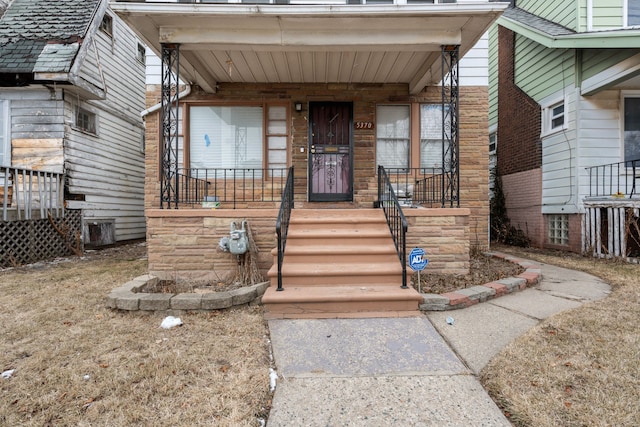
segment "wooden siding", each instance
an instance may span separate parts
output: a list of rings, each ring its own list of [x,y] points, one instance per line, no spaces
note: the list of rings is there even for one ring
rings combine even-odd
[[[572,85],[542,101],[543,105],[547,105],[554,100],[565,99],[565,117],[566,129],[542,137],[542,213],[546,214],[555,213],[560,213],[564,214],[577,212],[577,202],[574,192],[575,183],[578,172],[578,165],[576,145],[576,123],[575,119],[576,103],[576,90]]]
[[[578,114],[578,129],[580,162],[579,167],[580,176],[579,187],[579,193],[581,198],[589,195],[589,178],[585,168],[600,165],[620,162],[622,158],[621,143],[620,93],[616,90],[601,91],[595,95],[587,97],[581,97]]]
[[[11,166],[22,168],[45,170],[59,173],[63,172],[63,149],[64,127],[63,123],[64,113],[61,90],[38,88],[28,89],[8,89],[3,91],[1,95],[3,99],[9,101],[11,126],[10,134],[11,144]]]
[[[83,200],[69,201],[68,206],[73,209],[82,209],[85,223],[115,220],[116,241],[145,237],[144,199],[144,161],[143,144],[144,126],[139,114],[145,107],[145,67],[137,58],[138,38],[114,15],[113,38],[98,30],[93,39],[94,43],[79,74],[88,81],[97,82],[106,88],[106,100],[86,101],[74,94],[65,94],[65,110],[67,122],[74,123],[75,106],[80,105],[96,114],[97,122],[96,135],[84,132],[71,126],[68,132],[65,150],[65,166],[67,171],[70,194],[83,195]]]
[[[538,102],[572,84],[574,80],[574,52],[570,51],[549,49],[527,38],[517,34],[515,44],[515,83],[532,98]]]
[[[576,9],[576,0],[518,0],[516,6],[531,13],[556,23],[573,30],[577,30],[578,28]],[[605,1],[609,0],[601,0]]]
[[[631,57],[640,53],[640,49],[589,49],[583,51],[582,62],[582,79],[583,81],[598,74],[623,61]]]
[[[623,26],[623,6],[624,0],[592,0],[592,29],[594,30],[614,28],[619,28]]]
[[[489,32],[489,49],[488,53],[489,57],[488,62],[489,84],[489,126],[497,125],[498,119],[498,86],[499,82],[498,73],[498,24],[493,24]]]

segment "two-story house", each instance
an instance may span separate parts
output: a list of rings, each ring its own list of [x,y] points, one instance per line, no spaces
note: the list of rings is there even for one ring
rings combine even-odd
[[[58,230],[71,234],[72,244],[79,250],[84,244],[97,246],[146,237],[143,204],[144,172],[144,125],[139,113],[145,107],[145,47],[140,40],[109,8],[107,0],[14,0],[9,2],[0,22],[0,192],[3,205],[1,218],[3,254],[1,265],[28,262],[64,254],[66,245],[50,227],[48,215],[59,218]]]
[[[491,32],[490,53],[490,121],[492,142],[497,145],[497,173],[500,177],[510,223],[523,230],[535,246],[582,251],[599,256],[636,257],[640,256],[639,210],[638,187],[640,183],[640,46],[640,0],[571,0],[559,1],[517,0],[501,17]]]

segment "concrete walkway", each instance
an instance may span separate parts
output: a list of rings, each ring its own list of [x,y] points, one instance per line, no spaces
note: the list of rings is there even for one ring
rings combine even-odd
[[[347,426],[505,426],[511,425],[481,386],[476,375],[504,346],[548,316],[608,296],[609,286],[588,274],[541,264],[543,279],[538,286],[459,310],[419,314],[415,317],[397,318],[294,320],[269,320],[274,357],[279,378],[267,427],[316,426],[328,427]]]

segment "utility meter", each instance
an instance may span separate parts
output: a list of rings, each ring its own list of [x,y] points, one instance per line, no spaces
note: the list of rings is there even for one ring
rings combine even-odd
[[[238,228],[236,222],[232,222],[230,227],[229,250],[232,254],[240,255],[246,253],[248,248],[248,239],[246,233],[246,221],[242,221],[240,230]]]

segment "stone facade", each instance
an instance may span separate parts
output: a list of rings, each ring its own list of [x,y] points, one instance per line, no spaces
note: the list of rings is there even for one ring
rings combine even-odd
[[[266,272],[273,260],[269,250],[275,247],[275,223],[278,212],[276,204],[261,205],[258,209],[215,210],[181,208],[177,210],[161,210],[159,201],[160,191],[159,177],[160,113],[156,112],[146,116],[146,187],[145,196],[149,249],[149,268],[151,273],[202,275],[221,274],[235,263],[230,254],[217,252],[217,243],[222,236],[228,235],[230,221],[246,218],[260,242],[260,267]],[[408,209],[409,233],[408,244],[423,245],[429,254],[433,254],[434,270],[467,271],[470,245],[488,248],[488,140],[487,87],[460,87],[459,121],[460,125],[460,209]],[[253,103],[258,102],[288,104],[290,117],[289,163],[295,167],[295,207],[332,205],[307,202],[308,136],[307,103],[315,101],[347,101],[353,103],[353,121],[375,123],[376,104],[393,103],[417,105],[422,102],[440,103],[440,87],[430,87],[418,96],[409,95],[407,86],[402,84],[220,84],[216,94],[207,94],[194,87],[191,94],[181,102]],[[354,149],[353,202],[339,205],[346,208],[371,208],[377,197],[376,133],[374,129],[353,129]],[[153,105],[159,101],[160,86],[148,86],[147,105]],[[417,167],[417,150],[412,151],[412,166]],[[294,111],[294,102],[302,102],[303,111]],[[413,140],[420,139],[414,123]],[[415,113],[411,120],[419,120]]]

